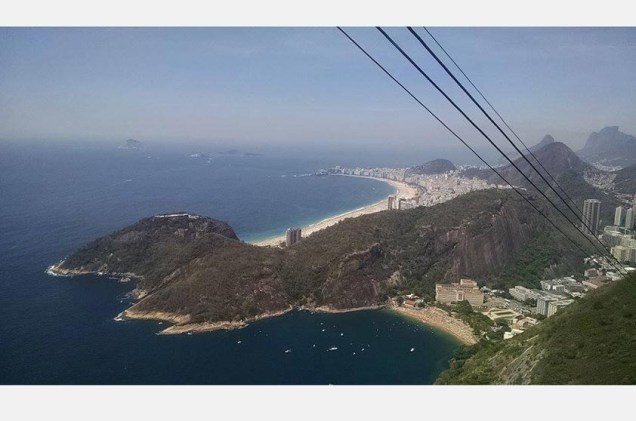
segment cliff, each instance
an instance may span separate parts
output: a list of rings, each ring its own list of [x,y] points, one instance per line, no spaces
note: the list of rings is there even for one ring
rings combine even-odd
[[[435,282],[456,280],[458,276],[471,276],[487,284],[513,282],[505,274],[513,271],[535,248],[537,239],[551,232],[542,218],[531,211],[528,205],[509,191],[490,190],[474,192],[436,206],[395,212],[386,211],[346,220],[312,235],[290,248],[284,249],[255,246],[241,242],[228,224],[198,215],[180,214],[151,217],[90,243],[53,268],[53,273],[73,275],[81,273],[126,274],[136,279],[139,301],[124,313],[124,317],[161,319],[176,323],[181,331],[208,326],[236,326],[253,319],[283,312],[295,307],[341,310],[380,305],[391,295],[399,291],[415,291],[425,296],[433,296]],[[565,240],[558,236],[551,239],[549,247],[558,247],[553,254],[538,260],[542,266],[532,269],[540,271],[565,261]]]

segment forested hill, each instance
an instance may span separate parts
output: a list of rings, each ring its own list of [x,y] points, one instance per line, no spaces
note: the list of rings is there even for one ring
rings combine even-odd
[[[452,367],[441,374],[436,383],[441,384],[636,384],[636,359],[633,354],[636,347],[636,273],[624,279],[598,289],[565,308],[536,326],[509,340],[493,343],[482,343],[474,348],[475,353],[470,357],[471,351],[461,353],[462,357],[452,362]]]
[[[462,276],[469,276],[490,285],[536,284],[541,277],[580,270],[583,254],[572,251],[570,244],[526,203],[509,190],[491,190],[470,193],[439,205],[400,211],[386,211],[345,220],[336,225],[318,232],[287,249],[254,246],[237,240],[229,225],[208,218],[192,215],[152,217],[90,243],[53,270],[62,274],[75,274],[91,272],[112,273],[135,273],[141,299],[127,312],[130,316],[156,314],[177,316],[181,323],[194,323],[244,320],[297,306],[344,309],[383,304],[388,296],[402,291],[415,292],[429,298],[434,297],[434,283],[453,281]]]
[[[627,167],[615,172],[616,176],[613,181],[614,182],[615,190],[620,193],[629,194],[636,194],[636,163],[634,165]]]

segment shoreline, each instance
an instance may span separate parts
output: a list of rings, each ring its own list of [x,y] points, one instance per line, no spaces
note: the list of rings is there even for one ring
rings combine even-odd
[[[221,330],[234,330],[246,327],[251,323],[268,318],[281,316],[295,310],[313,313],[329,313],[333,314],[384,308],[384,305],[374,305],[345,309],[336,309],[329,306],[309,307],[301,306],[297,307],[291,306],[283,310],[274,311],[260,314],[250,318],[240,320],[190,323],[191,316],[182,314],[159,311],[137,311],[135,307],[149,292],[140,289],[136,286],[130,293],[137,302],[125,309],[112,319],[117,322],[133,320],[145,320],[170,323],[171,325],[158,332],[157,335],[170,335],[200,333]],[[46,268],[45,273],[54,277],[71,277],[87,275],[104,276],[119,282],[127,282],[143,278],[133,273],[98,272],[79,269],[62,269],[63,260]]]
[[[157,335],[171,335],[200,333],[221,330],[233,330],[243,328],[254,322],[268,318],[281,316],[295,310],[313,313],[325,313],[334,314],[385,309],[408,318],[431,328],[450,335],[464,345],[472,345],[478,342],[469,325],[449,315],[444,311],[436,307],[429,307],[425,309],[415,309],[382,305],[374,305],[345,309],[336,309],[328,306],[310,307],[301,306],[297,307],[290,306],[286,309],[258,315],[252,318],[235,321],[225,321],[190,323],[190,316],[180,314],[157,311],[136,311],[134,307],[140,301],[136,302],[112,319],[118,322],[130,320],[146,320],[171,323],[171,325],[158,332]],[[62,262],[48,267],[45,272],[51,276],[71,277],[85,275],[108,276],[111,280],[113,276],[120,278],[119,282],[127,282],[140,277],[132,273],[109,273],[78,270],[60,269]],[[136,287],[130,292],[136,300],[142,299],[147,293]]]
[[[356,311],[377,310],[386,307],[381,305],[377,305],[344,309],[335,309],[326,306],[316,307],[290,307],[284,310],[274,311],[256,316],[246,319],[233,321],[223,320],[216,322],[211,322],[189,323],[190,319],[190,315],[183,315],[158,311],[148,311],[138,312],[134,310],[133,306],[121,312],[114,319],[115,321],[138,320],[150,320],[160,322],[174,323],[172,325],[158,332],[157,335],[176,335],[209,332],[220,330],[232,330],[241,329],[261,320],[282,316],[295,310],[300,311],[307,311],[311,313],[324,313],[333,314],[348,313]]]
[[[155,311],[135,312],[134,305],[119,314],[114,320],[116,321],[137,320],[148,320],[162,322],[172,323],[172,325],[158,332],[157,335],[171,335],[201,333],[222,330],[233,330],[245,328],[250,324],[265,319],[282,316],[293,311],[307,311],[311,313],[317,313],[338,314],[358,311],[377,310],[386,307],[382,305],[376,305],[346,309],[335,309],[325,306],[312,308],[304,307],[290,307],[284,310],[264,313],[251,318],[235,321],[223,321],[211,322],[189,323],[190,316],[164,312]]]
[[[279,311],[264,313],[249,319],[234,321],[226,321],[189,323],[190,319],[190,315],[181,315],[174,313],[151,311],[138,312],[133,309],[134,305],[118,315],[114,320],[118,321],[135,320],[148,320],[162,322],[173,323],[172,325],[156,333],[158,335],[171,335],[199,333],[223,330],[231,330],[240,329],[246,327],[251,323],[264,319],[281,316],[289,312],[294,310],[294,308],[289,308]]]
[[[450,335],[464,345],[473,345],[477,343],[478,339],[474,334],[471,327],[462,321],[449,315],[443,310],[436,307],[430,307],[423,309],[414,309],[403,307],[392,307],[389,309],[396,313],[414,320],[434,329]]]
[[[307,237],[316,232],[336,224],[341,221],[348,218],[352,218],[387,210],[387,200],[390,195],[379,201],[363,207],[341,213],[301,227],[303,238]],[[329,175],[334,176],[365,178],[381,181],[394,187],[396,191],[391,195],[395,195],[397,199],[404,198],[406,199],[414,197],[419,192],[418,188],[405,182],[387,179],[363,176],[345,175]],[[280,235],[249,243],[257,246],[278,246],[281,242],[285,241],[285,234]]]

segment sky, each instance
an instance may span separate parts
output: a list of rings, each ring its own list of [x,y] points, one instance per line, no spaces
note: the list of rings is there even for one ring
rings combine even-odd
[[[93,141],[122,141],[131,137],[146,143],[163,142],[200,144],[211,150],[229,147],[263,152],[274,151],[333,154],[366,152],[407,159],[428,155],[467,156],[462,146],[369,60],[335,28],[0,28],[0,140]],[[582,147],[590,133],[606,126],[619,126],[623,132],[636,134],[636,28],[428,28],[529,146],[548,134],[576,149]],[[414,92],[427,105],[478,149],[487,150],[486,142],[374,28],[344,28]],[[506,143],[405,28],[387,28],[388,33],[501,145]],[[417,29],[426,42],[434,45],[423,29]]]

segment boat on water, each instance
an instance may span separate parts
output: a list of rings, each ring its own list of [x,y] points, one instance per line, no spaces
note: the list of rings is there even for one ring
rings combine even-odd
[[[334,346],[334,347],[329,348],[328,351],[333,351],[338,349],[338,348]]]

